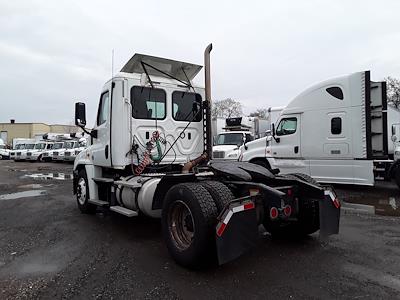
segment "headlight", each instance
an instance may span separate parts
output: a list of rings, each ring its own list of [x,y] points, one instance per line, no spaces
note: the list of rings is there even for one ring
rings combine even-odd
[[[227,156],[231,158],[236,158],[238,156],[237,153],[232,153]]]

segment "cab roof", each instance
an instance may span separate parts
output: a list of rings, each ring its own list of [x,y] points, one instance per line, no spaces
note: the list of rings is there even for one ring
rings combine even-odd
[[[143,66],[144,63],[145,68],[149,75],[169,78],[168,76],[162,73],[163,72],[172,76],[180,80],[185,82],[190,81],[197,75],[202,68],[202,66],[194,64],[163,58],[148,55],[140,54],[135,54],[124,66],[121,70],[121,72],[128,73],[136,73],[140,74],[145,73]]]

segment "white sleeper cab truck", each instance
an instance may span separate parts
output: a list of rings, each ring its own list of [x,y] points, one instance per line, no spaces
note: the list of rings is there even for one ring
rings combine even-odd
[[[283,174],[299,172],[309,175],[318,182],[347,184],[374,185],[375,180],[389,180],[394,177],[400,185],[400,173],[399,164],[393,161],[393,146],[389,147],[392,142],[388,137],[388,127],[387,113],[386,82],[370,82],[370,71],[364,71],[324,81],[309,88],[292,100],[281,113],[277,121],[276,126],[272,126],[272,135],[247,144],[245,148],[241,148],[240,160],[256,163],[270,169],[278,168]]]
[[[141,215],[161,219],[163,236],[171,256],[180,264],[187,267],[200,267],[216,258],[221,265],[238,257],[247,249],[258,242],[258,224],[263,224],[270,233],[278,235],[282,234],[307,235],[319,230],[323,234],[338,233],[340,204],[333,190],[316,184],[311,178],[301,174],[280,176],[272,173],[265,168],[248,163],[210,161],[212,150],[210,76],[209,61],[211,45],[205,51],[206,89],[193,85],[192,81],[201,69],[199,65],[139,54],[135,54],[118,73],[105,84],[101,92],[95,125],[90,132],[85,129],[86,122],[85,103],[75,103],[75,123],[91,136],[92,142],[88,148],[79,153],[75,160],[73,170],[73,190],[76,195],[78,206],[82,213],[95,213],[98,207],[129,217]]]
[[[26,160],[31,161],[42,161],[43,154],[44,152],[52,149],[54,143],[51,141],[43,141],[45,140],[35,143],[33,149],[31,149],[27,150],[26,155]]]

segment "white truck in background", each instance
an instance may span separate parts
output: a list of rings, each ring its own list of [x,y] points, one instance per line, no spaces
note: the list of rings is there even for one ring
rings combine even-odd
[[[0,140],[0,160],[5,159],[9,159],[10,157],[10,151],[11,150],[7,149],[7,146],[1,138]]]
[[[312,86],[293,99],[282,112],[268,137],[248,143],[241,147],[240,161],[246,161],[255,163],[270,169],[278,168],[282,173],[288,173],[299,172],[307,174],[319,182],[330,183],[368,185],[374,185],[375,180],[390,180],[394,178],[400,187],[400,161],[393,161],[393,155],[396,147],[388,136],[391,132],[397,130],[390,124],[400,123],[398,110],[387,107],[386,82],[370,82],[370,71],[365,71],[327,80]]]
[[[268,129],[267,120],[261,119],[257,117],[238,117],[234,118],[229,118],[225,119],[225,127],[222,128],[224,132],[221,132],[214,137],[213,148],[213,159],[237,160],[240,154],[239,147],[245,143],[252,141],[265,135]]]

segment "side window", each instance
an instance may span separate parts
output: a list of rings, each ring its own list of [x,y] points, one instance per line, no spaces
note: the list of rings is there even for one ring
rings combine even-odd
[[[331,132],[334,136],[335,135],[341,134],[342,130],[342,119],[339,117],[335,117],[331,119]]]
[[[296,132],[297,126],[297,118],[293,117],[289,118],[285,118],[280,121],[276,130],[276,135],[280,136],[293,134]]]
[[[339,87],[330,87],[325,90],[332,96],[340,100],[343,100],[344,98],[343,92],[341,88]]]
[[[172,103],[173,119],[177,121],[185,121],[200,122],[202,118],[202,99],[200,95],[195,93],[186,92],[178,91],[174,91],[172,95]]]
[[[52,149],[53,148],[53,144],[48,144],[46,149]]]
[[[109,92],[107,91],[101,95],[98,112],[97,121],[97,125],[100,125],[106,122],[108,117],[109,109]]]
[[[160,89],[137,86],[133,86],[131,92],[132,116],[137,119],[164,119],[166,116],[166,95],[164,90]]]

